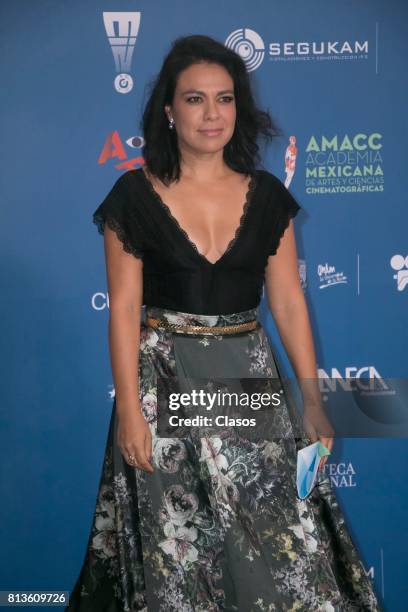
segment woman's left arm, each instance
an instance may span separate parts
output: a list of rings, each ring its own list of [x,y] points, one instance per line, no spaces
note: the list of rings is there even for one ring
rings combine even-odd
[[[331,451],[333,446],[333,437],[326,434],[334,432],[325,418],[321,404],[315,350],[308,310],[298,271],[298,262],[293,220],[290,218],[289,224],[281,238],[276,254],[269,256],[267,265],[265,269],[265,289],[270,310],[282,341],[300,385],[302,392],[304,407],[304,416],[309,417],[313,424],[310,437],[318,439]],[[323,431],[322,435],[318,434],[319,429]],[[326,462],[322,460],[321,469]]]

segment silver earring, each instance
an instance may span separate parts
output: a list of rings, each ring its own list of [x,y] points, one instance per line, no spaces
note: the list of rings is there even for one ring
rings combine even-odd
[[[174,129],[174,120],[172,117],[169,121],[169,129]]]

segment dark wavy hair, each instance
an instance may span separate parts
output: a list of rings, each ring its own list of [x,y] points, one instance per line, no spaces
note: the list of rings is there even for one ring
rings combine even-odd
[[[190,65],[200,63],[215,63],[224,67],[233,79],[236,104],[236,123],[233,135],[224,148],[223,157],[226,164],[232,169],[240,173],[249,174],[253,172],[259,159],[258,137],[262,135],[267,142],[271,141],[279,132],[269,113],[258,108],[255,104],[245,63],[240,55],[212,38],[204,35],[191,35],[178,38],[174,41],[158,75],[150,85],[151,93],[144,109],[141,124],[145,141],[143,156],[148,170],[166,184],[180,179],[180,155],[178,146],[176,129],[170,130],[164,107],[172,103],[179,74]]]

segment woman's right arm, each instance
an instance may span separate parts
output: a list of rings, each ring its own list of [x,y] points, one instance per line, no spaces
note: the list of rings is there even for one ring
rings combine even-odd
[[[112,373],[115,388],[116,406],[119,421],[118,434],[118,443],[126,461],[131,465],[152,472],[153,470],[149,462],[152,455],[152,445],[150,429],[141,411],[139,392],[139,356],[141,313],[143,293],[143,260],[125,251],[115,231],[106,226],[104,236],[105,257],[109,300],[109,344]],[[137,464],[129,463],[128,456],[133,455],[136,459]]]

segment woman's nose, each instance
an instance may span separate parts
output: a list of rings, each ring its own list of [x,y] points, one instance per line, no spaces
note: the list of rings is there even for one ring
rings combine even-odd
[[[214,119],[218,118],[219,114],[219,112],[217,104],[214,100],[214,102],[208,101],[205,110],[205,118],[208,119]]]

